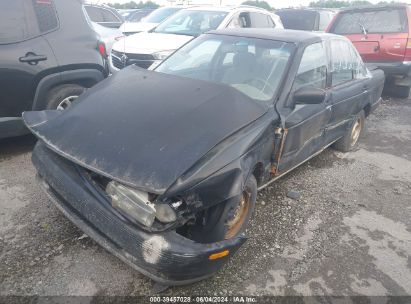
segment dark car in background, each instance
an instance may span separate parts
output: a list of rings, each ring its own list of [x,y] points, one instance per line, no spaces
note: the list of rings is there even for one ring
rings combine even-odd
[[[212,31],[192,40],[174,53],[152,71],[132,65],[89,90],[69,110],[30,112],[23,113],[26,124],[39,139],[32,156],[42,185],[58,208],[73,222],[106,249],[144,274],[163,284],[185,284],[211,276],[231,257],[246,240],[244,233],[256,203],[257,192],[331,145],[342,151],[349,151],[356,145],[367,117],[378,104],[384,80],[384,73],[378,69],[370,72],[349,40],[341,36],[308,32],[259,28]]]
[[[28,132],[21,120],[21,113],[28,110],[63,109],[67,107],[88,88],[100,81],[107,75],[106,55],[104,43],[100,42],[98,36],[84,13],[82,2],[78,0],[14,0],[12,1],[0,1],[0,133],[0,138],[20,135]]]
[[[332,10],[322,9],[316,9],[302,8],[300,9],[285,9],[276,11],[276,14],[280,17],[285,29],[301,30],[310,31],[325,31],[336,13]]]
[[[100,5],[88,4],[84,6],[86,10],[88,15],[92,21],[106,27],[113,28],[119,28],[125,21],[122,15],[115,9],[105,5],[104,6]]]
[[[404,98],[408,97],[411,85],[411,38],[410,34],[411,26],[411,11],[408,5],[391,4],[387,5],[370,6],[341,10],[333,21],[327,32],[343,35],[350,39],[359,52],[363,59],[367,64],[374,65],[385,71],[386,78],[386,88],[387,92],[396,96]]]

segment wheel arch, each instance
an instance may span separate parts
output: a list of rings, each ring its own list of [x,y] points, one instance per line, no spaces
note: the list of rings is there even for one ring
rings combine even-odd
[[[372,110],[372,107],[370,103],[368,103],[362,110],[364,111],[365,117],[368,117]]]
[[[41,80],[38,85],[33,102],[32,110],[41,110],[45,109],[46,105],[47,94],[54,88],[61,85],[68,84],[75,84],[80,85],[86,88],[89,88],[96,84],[104,79],[104,76],[102,72],[96,69],[80,69],[76,70],[66,71],[48,75]]]

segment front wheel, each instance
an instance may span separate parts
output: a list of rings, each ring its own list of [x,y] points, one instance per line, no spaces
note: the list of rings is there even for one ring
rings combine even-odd
[[[229,200],[226,202],[212,207],[207,210],[203,217],[199,218],[194,226],[189,228],[187,236],[191,239],[198,242],[205,243],[217,242],[235,237],[244,232],[253,213],[255,207],[257,194],[257,182],[254,176],[252,174],[246,182],[244,189],[240,198],[235,200]]]
[[[364,127],[365,121],[365,116],[364,111],[360,111],[355,117],[349,129],[345,135],[332,145],[334,146],[332,147],[339,151],[343,152],[347,152],[352,150],[357,144],[360,136]]]

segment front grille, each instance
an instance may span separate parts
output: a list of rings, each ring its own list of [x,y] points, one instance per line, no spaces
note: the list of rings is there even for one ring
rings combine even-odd
[[[134,64],[142,68],[146,69],[152,65],[154,61],[154,59],[153,55],[149,54],[139,54],[125,53],[112,50],[111,58],[112,60],[113,66],[117,68],[117,69],[121,69],[132,64]]]

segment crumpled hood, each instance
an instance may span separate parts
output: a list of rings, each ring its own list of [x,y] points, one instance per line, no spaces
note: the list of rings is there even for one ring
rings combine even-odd
[[[228,86],[149,71],[130,66],[87,91],[70,109],[63,111],[43,111],[22,113],[25,123],[35,135],[41,139],[54,151],[86,168],[128,185],[153,193],[162,194],[186,171],[213,147],[231,134],[255,120],[266,112],[267,107],[250,100],[247,96]]]
[[[151,54],[155,52],[172,50],[176,50],[186,43],[195,37],[184,35],[166,34],[150,32],[142,32],[132,35],[128,36],[115,43],[113,47],[115,51],[128,53],[147,54]]]

